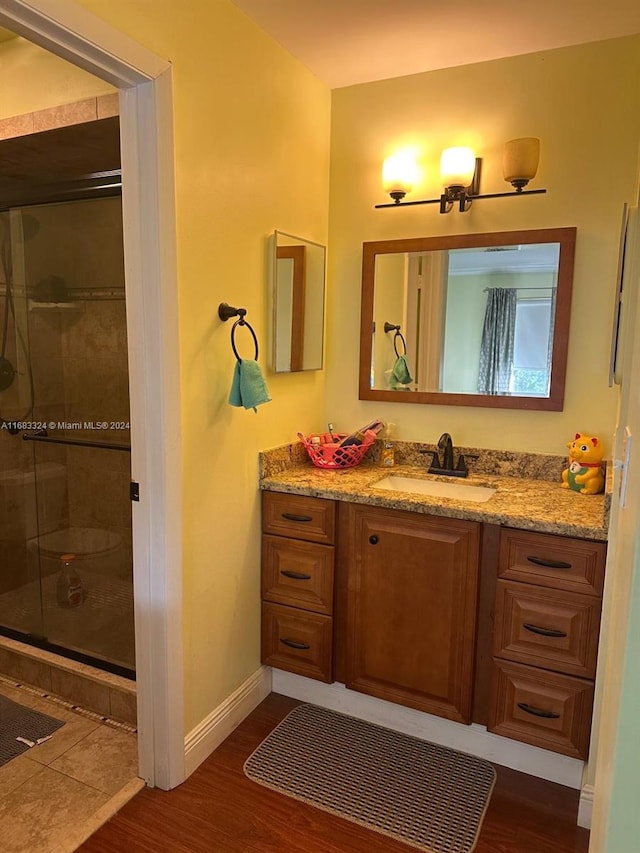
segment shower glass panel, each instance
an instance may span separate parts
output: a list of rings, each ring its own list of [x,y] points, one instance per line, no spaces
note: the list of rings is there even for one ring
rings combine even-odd
[[[4,294],[5,311],[1,316],[7,327],[6,359],[16,364],[14,382],[0,392],[0,415],[5,422],[0,432],[0,502],[13,511],[3,513],[0,559],[0,631],[117,673],[133,676],[135,670],[130,482],[129,407],[121,200],[118,196],[16,208],[0,215],[9,225],[2,234]]]
[[[38,636],[42,633],[42,614],[38,567],[29,560],[27,545],[29,539],[37,534],[37,519],[34,448],[19,441],[9,433],[7,422],[19,421],[32,415],[32,386],[28,345],[28,310],[22,254],[13,252],[13,245],[21,246],[24,240],[22,216],[14,211],[1,211],[0,217],[0,320],[2,327],[0,350],[0,476],[0,622],[16,633]]]

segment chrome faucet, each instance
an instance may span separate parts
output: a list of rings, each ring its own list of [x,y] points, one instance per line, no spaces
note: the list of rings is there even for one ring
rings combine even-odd
[[[432,451],[433,458],[429,469],[429,473],[461,477],[467,477],[469,472],[467,466],[466,460],[464,454],[459,454],[457,464],[454,465],[454,449],[452,437],[449,433],[443,433],[440,437],[437,443],[437,448],[443,453],[441,462],[440,457],[437,451]]]

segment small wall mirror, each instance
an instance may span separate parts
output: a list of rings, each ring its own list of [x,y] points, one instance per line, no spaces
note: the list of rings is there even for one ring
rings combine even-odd
[[[322,369],[323,364],[325,268],[325,246],[278,231],[271,237],[272,285],[270,368],[277,373]]]
[[[360,399],[385,401],[561,411],[563,406],[576,228],[564,228],[370,242],[363,244],[360,368]]]

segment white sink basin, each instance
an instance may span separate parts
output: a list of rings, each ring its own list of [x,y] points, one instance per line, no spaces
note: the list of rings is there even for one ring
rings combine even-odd
[[[464,483],[452,483],[436,480],[430,480],[394,475],[389,475],[371,486],[371,488],[438,497],[444,497],[477,502],[486,502],[495,494],[496,489],[489,487]]]

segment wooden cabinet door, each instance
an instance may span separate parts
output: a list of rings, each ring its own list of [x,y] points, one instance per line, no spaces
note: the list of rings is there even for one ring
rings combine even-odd
[[[479,523],[351,504],[344,507],[348,514],[348,562],[346,686],[377,697],[461,722],[470,722],[474,659],[479,550]]]

